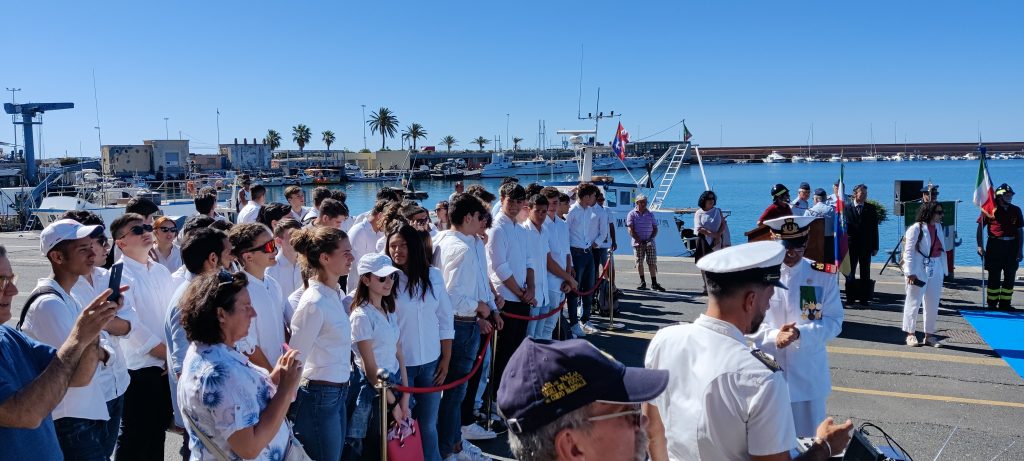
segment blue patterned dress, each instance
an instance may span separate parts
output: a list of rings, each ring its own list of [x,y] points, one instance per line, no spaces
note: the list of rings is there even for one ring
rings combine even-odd
[[[185,366],[178,384],[178,405],[182,413],[188,415],[202,432],[233,460],[241,460],[230,448],[227,439],[237,431],[256,425],[262,412],[269,403],[276,390],[267,372],[251,364],[245,356],[222,343],[213,345],[194,342],[189,347],[184,362]],[[288,424],[282,423],[276,434],[267,447],[262,450],[256,460],[265,461],[279,461],[284,459],[290,437]],[[190,439],[189,445],[193,461],[217,460],[216,455],[206,447],[186,424]]]

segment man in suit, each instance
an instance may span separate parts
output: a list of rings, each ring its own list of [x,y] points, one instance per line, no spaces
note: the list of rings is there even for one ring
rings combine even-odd
[[[879,248],[878,221],[878,212],[875,206],[867,201],[867,185],[859,184],[853,189],[853,198],[847,217],[847,223],[849,250],[851,265],[850,275],[847,279],[847,303],[858,302],[867,305],[874,293],[874,282],[870,277],[870,266],[871,258],[877,254]],[[860,270],[860,280],[856,279],[858,266]]]

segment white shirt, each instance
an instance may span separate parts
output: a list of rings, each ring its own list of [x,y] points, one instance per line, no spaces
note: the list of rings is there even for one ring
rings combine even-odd
[[[237,220],[237,224],[250,223],[255,223],[261,206],[257,204],[254,200],[250,200],[241,209],[238,213]]]
[[[450,298],[454,316],[471,317],[476,316],[476,309],[480,301],[493,306],[493,298],[487,274],[485,249],[476,237],[467,235],[455,230],[440,232],[434,242],[435,267],[441,270],[445,288]]]
[[[597,244],[598,248],[611,248],[612,241],[610,235],[609,224],[612,218],[612,213],[606,208],[598,204],[592,207],[594,218],[597,222],[597,234],[595,241]]]
[[[171,274],[171,286],[172,290],[176,290],[180,286],[190,280],[191,280],[191,274],[183,264],[182,266]]]
[[[304,379],[326,381],[336,383],[347,383],[350,377],[352,338],[352,330],[345,300],[346,296],[341,290],[324,285],[315,279],[311,279],[308,288],[302,294],[297,308],[292,317],[291,325],[292,335],[288,346],[300,352],[298,359],[304,362],[302,374]]]
[[[347,290],[351,290],[355,288],[358,282],[358,265],[360,258],[364,255],[376,252],[376,243],[383,235],[383,233],[374,231],[369,220],[365,220],[354,225],[349,234],[349,240],[352,246],[352,254],[355,259],[352,265],[349,276]]]
[[[186,364],[178,388],[178,402],[181,411],[190,415],[198,428],[232,459],[236,459],[227,441],[230,436],[239,430],[255,426],[277,390],[266,371],[250,363],[245,356],[223,344],[209,345],[195,342],[190,345],[186,355]],[[256,459],[260,461],[281,460],[289,444],[290,424],[280,424],[268,445],[262,449]],[[185,427],[189,434],[192,461],[217,461],[218,457],[201,443],[190,427]]]
[[[776,289],[769,302],[769,309],[759,330],[751,337],[759,348],[772,355],[783,369],[782,373],[788,383],[791,402],[825,399],[830,394],[831,382],[827,350],[827,343],[838,336],[842,329],[844,310],[839,298],[838,275],[815,270],[808,259],[803,259],[793,267],[781,264],[780,280],[789,290]],[[794,321],[800,333],[798,340],[782,349],[778,349],[775,344],[781,326]]]
[[[283,305],[287,303],[287,297],[303,284],[301,269],[296,263],[289,262],[283,253],[283,250],[279,250],[276,257],[276,264],[266,269],[265,275],[274,279],[279,285],[282,295],[281,301]],[[286,315],[286,320],[290,323],[290,315]],[[292,309],[285,309],[286,313],[292,312]]]
[[[409,279],[404,273],[400,272],[396,294],[396,313],[402,341],[403,356],[406,366],[417,366],[426,364],[436,360],[441,356],[440,341],[454,339],[454,320],[451,301],[447,292],[441,271],[433,267],[429,267],[429,281],[431,288],[424,297],[418,286],[411,297],[407,290]]]
[[[183,263],[181,255],[181,247],[177,244],[172,244],[170,253],[166,258],[162,255],[155,245],[150,252],[150,256],[155,261],[165,266],[169,271],[173,273],[183,266]]]
[[[302,223],[304,218],[307,216],[311,209],[312,208],[303,206],[300,212],[296,212],[294,209],[290,209],[290,217],[300,223]]]
[[[566,263],[570,251],[568,227],[565,221],[557,216],[549,217],[543,225],[548,234],[550,256],[563,270],[568,271],[570,267]],[[547,272],[548,284],[548,291],[555,291],[560,290],[561,284],[564,280],[550,272]]]
[[[533,269],[533,261],[529,256],[529,249],[527,244],[528,236],[525,229],[521,227],[511,218],[501,212],[495,220],[492,228],[488,230],[487,256],[489,262],[488,273],[492,284],[501,296],[507,300],[517,302],[522,301],[504,285],[503,281],[511,277],[520,288],[524,288],[526,283],[528,269]]]
[[[260,280],[246,271],[248,282],[247,288],[256,317],[252,319],[248,335],[236,343],[236,349],[250,355],[258,346],[262,351],[272,367],[283,353],[283,345],[285,341],[285,319],[283,310],[284,300],[280,287],[274,279],[265,276]]]
[[[82,308],[76,299],[66,292],[53,279],[42,278],[37,281],[37,287],[47,286],[55,290],[58,295],[43,295],[36,299],[28,308],[22,330],[25,335],[54,348],[59,349],[72,331]],[[104,364],[98,363],[95,376],[85,387],[69,387],[63,398],[52,411],[53,420],[68,417],[72,417],[93,420],[109,420],[103,383],[98,375],[108,373]]]
[[[585,208],[578,202],[573,204],[566,216],[566,221],[569,232],[570,247],[576,248],[589,249],[596,240],[598,235],[598,220],[592,211],[593,207]]]
[[[366,340],[372,341],[372,348],[377,367],[382,368],[394,374],[399,373],[400,365],[397,358],[398,344],[400,333],[396,313],[386,314],[368,303],[361,306],[353,308],[350,317],[352,328],[352,349],[355,353],[355,362],[365,373],[366,371],[357,343]]]
[[[933,266],[932,271],[944,276],[948,274],[948,269],[945,254],[946,249],[944,243],[943,232],[941,223],[935,225],[937,234],[939,234],[939,242],[944,254],[933,258],[927,257],[931,250],[933,238],[926,224],[915,223],[908,228],[904,235],[905,242],[903,250],[903,261],[902,268],[905,274],[916,276],[920,279],[926,281],[931,278],[927,273],[929,263]]]
[[[119,260],[124,264],[122,285],[127,285],[131,288],[124,294],[130,301],[139,321],[132,323],[132,330],[126,337],[126,342],[122,344],[129,370],[136,370],[148,367],[166,368],[166,361],[148,354],[150,350],[163,342],[163,328],[168,300],[172,297],[173,293],[169,271],[162,265],[147,259],[147,263],[140,263],[131,258],[124,256]]]
[[[97,373],[93,379],[100,380],[103,384],[104,394],[107,401],[124,394],[130,382],[125,356],[121,347],[123,336],[115,336],[103,331],[100,340],[101,347],[112,349],[115,353],[108,359],[106,369],[109,373]],[[107,289],[109,284],[109,271],[100,267],[94,267],[92,273],[92,283],[85,276],[81,277],[72,288],[71,294],[79,303],[84,308]],[[126,303],[115,316],[130,323],[135,321],[135,312],[127,303],[126,297]]]
[[[542,224],[541,228],[537,229],[533,222],[528,219],[520,226],[526,231],[529,258],[531,258],[534,269],[534,281],[535,295],[537,306],[546,306],[548,302],[547,298],[548,284],[546,266],[547,268],[547,258],[549,254],[549,233],[545,224]]]
[[[751,455],[762,456],[789,451],[797,443],[785,378],[753,356],[742,333],[732,324],[702,314],[693,324],[670,326],[659,331],[649,344],[645,362],[646,368],[670,370],[668,389],[649,403],[657,407],[665,428],[669,459],[717,461],[748,459]]]

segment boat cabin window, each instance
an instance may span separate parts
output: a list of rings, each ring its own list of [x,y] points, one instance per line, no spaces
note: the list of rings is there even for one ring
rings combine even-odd
[[[623,204],[625,206],[631,206],[633,205],[630,192],[628,191],[620,191],[619,195],[620,199],[619,202]]]

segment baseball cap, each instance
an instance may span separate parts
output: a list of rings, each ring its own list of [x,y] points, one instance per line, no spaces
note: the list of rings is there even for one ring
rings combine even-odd
[[[83,225],[77,221],[70,219],[61,219],[50,224],[43,229],[40,235],[40,249],[41,253],[44,257],[57,245],[62,241],[71,240],[75,240],[88,237],[97,237],[102,234],[104,230],[104,226],[100,225],[93,225],[89,226]]]
[[[826,197],[827,197],[827,195],[826,191],[822,188],[817,188],[816,190],[815,188],[814,194],[815,196]]]
[[[809,183],[805,182],[801,182],[799,186],[799,189],[802,190],[806,190],[810,191],[811,189]]]
[[[365,275],[371,273],[376,276],[383,277],[388,276],[401,270],[394,267],[391,258],[386,255],[374,253],[364,255],[360,259],[357,268],[359,275]]]
[[[594,402],[625,404],[646,402],[660,395],[667,387],[669,375],[668,370],[655,370],[636,367],[627,367],[586,340],[576,339],[563,341],[541,340],[526,338],[512,355],[502,375],[502,381],[497,393],[498,408],[507,419],[508,429],[514,433],[527,433],[538,429],[559,417]]]

